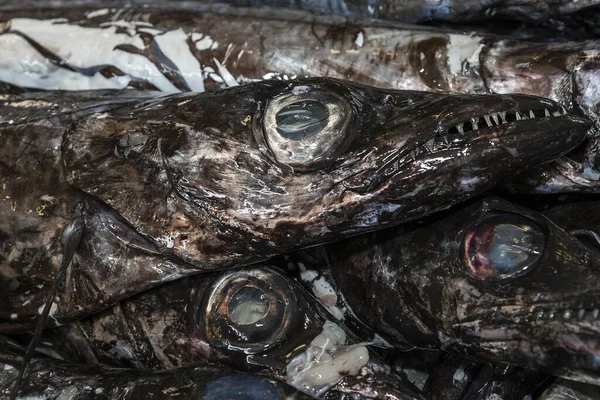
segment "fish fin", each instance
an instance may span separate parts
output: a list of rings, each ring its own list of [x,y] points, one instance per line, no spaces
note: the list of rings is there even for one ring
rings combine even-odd
[[[76,219],[71,224],[67,226],[63,233],[62,243],[63,245],[63,256],[61,264],[58,270],[52,287],[45,303],[44,308],[37,321],[36,327],[23,359],[23,363],[18,375],[12,392],[10,396],[10,400],[15,400],[21,388],[22,383],[26,377],[26,370],[42,337],[42,333],[47,322],[52,305],[59,286],[65,275],[67,268],[70,264],[81,241],[84,230],[84,224],[80,219]]]

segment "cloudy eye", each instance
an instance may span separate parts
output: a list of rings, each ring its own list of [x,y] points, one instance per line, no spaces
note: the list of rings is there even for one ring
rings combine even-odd
[[[322,131],[327,124],[329,116],[327,109],[322,103],[315,101],[300,101],[302,102],[293,103],[281,109],[276,115],[276,129],[280,136],[293,140],[305,140],[310,138]]]
[[[276,162],[289,166],[298,171],[305,171],[320,168],[332,161],[345,147],[351,139],[347,129],[353,115],[351,106],[343,97],[335,93],[319,88],[307,86],[297,86],[291,92],[287,92],[272,99],[267,104],[263,115],[255,116],[254,125],[255,134],[260,143],[264,143]]]
[[[205,299],[205,303],[201,310],[204,314],[203,325],[207,339],[214,346],[230,349],[241,349],[248,353],[255,353],[263,351],[279,343],[286,337],[289,326],[297,310],[297,301],[293,290],[289,285],[285,278],[275,271],[267,268],[255,268],[236,271],[229,271],[224,274],[214,283]]]
[[[472,273],[479,278],[484,279],[502,278],[517,275],[529,269],[542,256],[545,245],[545,235],[541,227],[529,219],[516,214],[506,213],[499,215],[492,215],[481,221],[468,232],[464,241],[464,254],[465,260]]]

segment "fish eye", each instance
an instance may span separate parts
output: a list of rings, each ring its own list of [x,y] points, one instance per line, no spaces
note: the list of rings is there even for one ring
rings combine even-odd
[[[243,270],[225,272],[210,288],[205,299],[205,303],[202,308],[204,315],[201,320],[206,337],[211,344],[218,347],[230,349],[240,349],[249,354],[262,352],[284,340],[286,336],[297,306],[296,296],[286,279],[277,272],[269,268],[254,268]]]
[[[298,171],[306,171],[321,168],[334,159],[338,153],[343,150],[349,139],[346,130],[352,118],[352,109],[348,101],[338,94],[317,87],[305,86],[296,86],[290,91],[275,97],[267,102],[263,115],[254,118],[253,122],[254,132],[259,142],[265,144],[271,156],[277,163],[289,166]]]
[[[542,256],[545,246],[545,237],[544,230],[532,220],[517,214],[509,213],[502,213],[489,216],[480,221],[467,232],[463,244],[463,256],[471,274],[480,279],[501,279],[520,275],[530,269]]]

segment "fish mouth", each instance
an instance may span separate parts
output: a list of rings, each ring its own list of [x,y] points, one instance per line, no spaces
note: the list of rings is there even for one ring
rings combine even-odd
[[[502,307],[498,307],[504,322],[493,323],[485,322],[481,319],[464,321],[456,326],[465,331],[476,340],[480,342],[480,346],[500,361],[508,361],[547,373],[596,385],[600,384],[600,306],[587,305],[567,307],[563,304],[557,305],[543,305],[523,308],[516,312],[502,313]]]
[[[481,137],[487,137],[495,135],[499,137],[510,135],[526,134],[531,131],[533,121],[542,123],[557,122],[570,125],[574,128],[587,123],[586,119],[570,114],[564,106],[546,99],[523,96],[511,96],[514,106],[503,111],[490,112],[483,115],[440,122],[434,135],[424,143],[418,145],[412,152],[420,154],[430,154],[455,148],[462,148],[471,141]]]
[[[565,107],[551,100],[525,95],[480,96],[483,101],[490,101],[484,98],[496,98],[497,104],[491,106],[492,111],[482,114],[468,113],[469,109],[479,108],[473,100],[464,100],[450,106],[437,116],[437,126],[429,135],[408,145],[403,146],[397,152],[385,157],[380,166],[374,173],[368,184],[355,191],[362,193],[372,192],[413,164],[423,163],[443,157],[460,157],[478,151],[483,151],[490,147],[490,141],[496,141],[493,145],[501,147],[508,143],[507,150],[517,155],[532,150],[527,142],[526,136],[539,140],[543,137],[548,138],[548,147],[564,147],[562,151],[556,152],[556,157],[565,153],[584,139],[592,124],[590,120],[568,112]]]

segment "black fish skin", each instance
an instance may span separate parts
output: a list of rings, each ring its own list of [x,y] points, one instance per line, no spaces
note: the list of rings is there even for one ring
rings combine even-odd
[[[357,316],[397,346],[410,344],[456,352],[485,360],[510,363],[573,379],[598,383],[598,366],[595,360],[598,342],[599,272],[597,252],[585,246],[540,214],[496,198],[488,198],[425,223],[365,236],[330,246],[334,278]],[[541,257],[527,272],[499,281],[475,279],[461,253],[465,240],[475,223],[492,214],[502,214],[505,218],[517,214],[541,226],[545,235],[545,249]]]
[[[460,0],[433,2],[425,2],[418,0],[330,0],[326,1],[302,0],[199,0],[182,2],[177,0],[168,1],[162,0],[79,0],[44,2],[37,0],[27,0],[19,2],[17,7],[11,0],[1,0],[0,10],[35,9],[42,7],[60,9],[76,7],[99,8],[133,6],[141,6],[171,10],[194,10],[227,9],[231,7],[240,9],[255,8],[271,12],[278,9],[300,10],[316,14],[373,18],[381,20],[398,21],[413,23],[440,22],[461,23],[471,22],[478,23],[499,23],[513,20],[535,23],[525,27],[531,28],[540,25],[549,30],[559,31],[563,35],[571,30],[578,34],[577,25],[589,23],[589,13],[595,14],[600,4],[598,0],[562,1],[516,1],[496,0],[490,1]],[[595,32],[594,26],[590,24],[591,31]]]
[[[199,94],[180,94],[144,100],[127,91],[124,99],[95,106],[85,97],[96,93],[65,94],[58,108],[44,98],[55,94],[29,95],[26,102],[18,96],[2,101],[0,116],[3,200],[0,204],[0,229],[2,240],[1,332],[18,332],[32,327],[60,262],[62,229],[77,217],[85,223],[84,236],[50,315],[50,324],[75,320],[146,289],[197,272],[250,264],[277,254],[416,219],[466,199],[518,173],[562,155],[583,140],[591,122],[569,114],[513,122],[469,131],[468,121],[491,112],[506,112],[507,118],[524,109],[559,106],[549,101],[527,96],[447,95],[406,91],[387,91],[330,79],[310,79],[290,82],[276,81],[255,83],[224,91]],[[305,164],[290,168],[283,160],[304,155],[297,142],[279,144],[294,151],[274,150],[275,132],[262,126],[266,113],[285,99],[309,99],[315,96],[331,107],[331,138],[317,135],[321,143],[309,149],[327,150]],[[452,126],[466,121],[464,136]]]
[[[93,399],[131,399],[150,398],[190,400],[200,399],[209,400],[219,400],[227,398],[243,398],[249,400],[258,400],[267,398],[275,400],[305,400],[313,398],[283,383],[275,382],[264,377],[209,365],[156,372],[73,364],[46,357],[36,357],[29,365],[31,377],[22,387],[17,399],[42,398],[46,400],[58,400],[66,397],[74,400]],[[24,351],[5,338],[0,338],[0,396],[5,399],[13,388],[17,372],[21,365]]]
[[[16,61],[0,62],[0,74],[11,83],[48,89],[94,87],[109,84],[102,79],[128,81],[127,86],[138,89],[174,91],[192,89],[209,90],[252,80],[311,76],[341,78],[386,88],[465,93],[525,93],[549,98],[594,120],[599,130],[600,94],[598,87],[600,42],[596,40],[559,43],[544,43],[550,35],[535,38],[538,44],[476,29],[476,35],[464,34],[473,30],[459,26],[449,29],[405,25],[377,20],[350,19],[334,15],[326,16],[282,9],[240,8],[194,2],[170,3],[171,9],[130,7],[107,9],[99,15],[90,12],[90,8],[42,8],[7,11],[0,14],[0,36],[8,48],[19,47],[27,55]],[[574,161],[567,157],[539,170],[534,170],[512,186],[520,192],[580,192],[595,193],[600,190],[597,171],[600,163],[597,137],[587,142],[585,158]],[[65,27],[85,33],[86,46],[95,46],[103,30],[119,43],[111,51],[105,51],[101,60],[88,59],[85,54],[78,55],[62,46],[57,24],[47,24],[54,18],[66,18]],[[125,53],[135,54],[137,68],[126,69],[117,59]],[[183,46],[185,56],[171,60],[164,55],[169,46]],[[165,34],[178,33],[174,44],[159,46],[156,40]],[[209,49],[199,49],[197,35],[214,41]],[[15,21],[22,18],[40,18],[39,22],[20,24]],[[134,37],[143,45],[143,49],[123,42]],[[39,70],[38,56],[50,67],[45,72]],[[54,79],[59,72],[71,74],[69,79]],[[116,31],[125,37],[117,39],[112,31],[115,25],[120,26]],[[221,64],[226,65],[228,84],[221,72]],[[139,69],[157,71],[140,76]],[[148,32],[149,25],[157,31],[153,34]]]
[[[99,363],[113,367],[160,370],[201,365],[222,365],[244,371],[258,373],[277,380],[286,382],[286,366],[294,356],[302,352],[321,331],[326,320],[331,319],[318,303],[290,278],[270,266],[261,265],[217,273],[204,274],[178,280],[127,299],[108,309],[71,324],[52,329],[45,339],[59,354],[86,365]],[[369,398],[385,399],[389,398],[420,399],[419,391],[386,364],[373,350],[369,350],[369,361],[357,376],[348,375],[327,391],[328,395],[348,393],[359,394]],[[275,300],[280,304],[286,304],[267,314],[252,324],[242,325],[235,323],[229,313],[231,301],[241,287],[261,290],[268,301]],[[340,324],[347,334],[348,344],[358,344],[360,340]],[[211,290],[217,283],[224,281],[229,282],[218,291]],[[245,345],[236,344],[245,341]]]

